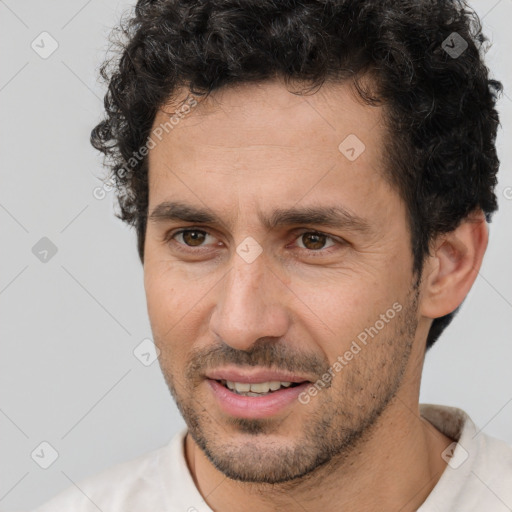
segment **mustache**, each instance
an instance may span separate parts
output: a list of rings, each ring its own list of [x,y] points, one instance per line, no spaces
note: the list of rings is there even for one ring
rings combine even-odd
[[[210,347],[193,350],[186,368],[185,374],[189,382],[200,382],[207,371],[225,365],[247,366],[252,367],[257,366],[270,369],[287,371],[296,374],[306,374],[320,377],[330,369],[329,362],[315,354],[307,353],[292,348],[288,345],[281,342],[259,340],[247,351],[235,349],[224,343]]]

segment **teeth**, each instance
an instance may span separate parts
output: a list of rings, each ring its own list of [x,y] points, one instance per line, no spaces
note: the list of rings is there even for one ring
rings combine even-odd
[[[247,383],[233,383],[234,385],[235,390],[239,392],[249,392],[251,389],[251,384]]]
[[[279,389],[281,387],[281,383],[277,381],[272,381],[268,383],[269,385],[270,390],[274,391]]]
[[[248,395],[246,396],[258,396],[262,394],[266,394],[271,391],[275,391],[283,387],[287,388],[291,386],[292,382],[286,382],[272,381],[260,383],[241,383],[229,381],[222,381],[229,389],[238,393],[243,393]]]
[[[270,391],[270,383],[268,382],[266,383],[254,383],[250,385],[250,391],[254,392],[255,393],[266,393]]]

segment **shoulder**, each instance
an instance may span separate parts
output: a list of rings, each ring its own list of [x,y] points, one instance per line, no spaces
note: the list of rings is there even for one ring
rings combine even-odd
[[[146,509],[150,510],[152,506],[162,510],[166,498],[162,492],[164,479],[168,478],[168,472],[172,472],[173,459],[179,457],[179,444],[183,438],[185,432],[179,432],[172,438],[168,444],[131,460],[113,466],[85,479],[74,483],[50,500],[32,511],[37,512],[96,512],[100,510],[115,512]]]
[[[512,446],[503,441],[478,431],[476,435],[479,448],[472,471],[475,485],[480,486],[483,494],[488,494],[490,499],[496,499],[506,506],[508,511],[512,505]]]
[[[477,427],[465,412],[456,408],[427,404],[422,404],[421,409],[422,415],[438,429],[455,441],[441,455],[447,463],[446,469],[430,495],[419,511],[424,512],[447,510],[463,510],[468,511],[485,510],[489,512],[505,512],[511,510],[512,502],[512,446],[485,433]]]

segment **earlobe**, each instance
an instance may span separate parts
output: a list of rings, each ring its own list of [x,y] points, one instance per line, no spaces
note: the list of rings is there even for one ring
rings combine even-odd
[[[488,242],[488,227],[482,210],[477,213],[472,214],[466,219],[453,231],[439,236],[435,241],[433,245],[432,255],[428,257],[425,267],[423,280],[423,296],[421,311],[424,316],[433,319],[449,314],[459,306],[469,292],[479,272]]]

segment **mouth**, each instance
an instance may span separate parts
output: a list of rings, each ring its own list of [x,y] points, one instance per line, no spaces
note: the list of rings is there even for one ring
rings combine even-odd
[[[279,391],[283,389],[293,388],[298,386],[303,383],[284,381],[271,381],[254,383],[242,382],[235,382],[222,379],[223,380],[217,380],[217,382],[232,392],[242,396],[257,397],[265,396]]]
[[[239,368],[233,367],[208,372],[205,378],[208,387],[214,398],[215,402],[222,412],[232,417],[247,418],[269,418],[285,412],[298,403],[300,394],[306,390],[312,383],[310,379],[284,372],[262,369],[252,369],[243,371]]]

